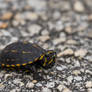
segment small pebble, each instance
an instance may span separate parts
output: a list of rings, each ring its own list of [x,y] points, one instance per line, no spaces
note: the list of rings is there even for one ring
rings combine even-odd
[[[21,13],[16,13],[16,15],[14,17],[15,20],[19,21],[23,19],[23,17]]]
[[[46,36],[44,35],[49,35],[49,33],[46,29],[42,31],[41,34],[41,35]]]
[[[64,50],[64,51],[57,54],[58,57],[62,56],[73,55],[74,53],[72,49],[68,49]]]
[[[37,83],[37,80],[33,80],[32,83]]]
[[[19,25],[19,21],[15,20],[13,20],[12,23],[13,26],[16,27]]]
[[[56,45],[62,43],[66,41],[66,38],[62,37],[63,38],[59,37],[61,38],[56,38],[53,40],[53,44]]]
[[[92,86],[92,81],[87,81],[85,84],[85,85],[87,88],[91,88]]]
[[[54,20],[55,19],[59,19],[61,17],[61,13],[57,11],[55,11],[53,15]]]
[[[54,82],[48,82],[46,86],[49,88],[54,88],[55,84]]]
[[[44,45],[43,43],[43,48],[48,49],[49,47],[49,46],[46,42]]]
[[[34,21],[38,19],[38,15],[34,12],[27,12],[25,15],[27,20],[29,20]]]
[[[92,31],[88,31],[90,32],[87,32],[87,37],[92,38]]]
[[[66,43],[70,45],[76,45],[78,43],[76,41],[71,39],[72,40],[68,40]]]
[[[48,36],[41,36],[36,39],[38,39],[43,42],[44,42],[50,39],[50,36],[46,35]]]
[[[92,75],[92,71],[90,70],[86,70],[85,73]]]
[[[55,27],[58,32],[62,31],[64,28],[62,21],[58,21],[57,23],[56,21]]]
[[[21,84],[21,79],[17,79],[13,80],[14,84],[18,84],[16,85]]]
[[[4,75],[1,71],[0,73],[0,77],[1,79]]]
[[[6,79],[13,76],[11,75],[13,74],[5,74],[4,79]]]
[[[33,88],[34,87],[34,83],[32,82],[28,82],[26,85],[27,88]]]
[[[34,8],[36,10],[34,11],[38,11],[47,10],[45,9],[46,7],[46,1],[40,0],[28,0],[28,5]]]
[[[33,24],[29,26],[28,29],[28,30],[30,34],[30,36],[32,36],[36,34],[40,34],[39,33],[41,29],[41,26],[40,26],[36,24]]]
[[[88,92],[92,92],[92,88],[88,88]]]
[[[56,88],[61,92],[62,92],[65,87],[65,86],[61,84]]]
[[[77,76],[73,78],[77,81],[81,81],[82,79],[82,77],[78,76]]]
[[[79,60],[74,60],[74,64],[75,62],[74,66],[76,67],[80,67],[80,63]]]
[[[10,20],[12,18],[13,14],[12,12],[7,12],[3,14],[0,19],[5,20]]]
[[[45,87],[43,87],[41,92],[52,92],[49,88]]]
[[[77,57],[80,56],[78,57],[83,57],[87,54],[87,50],[85,49],[80,49],[76,51],[75,51],[74,55]]]
[[[67,63],[71,63],[72,62],[70,58],[67,58],[66,61]]]
[[[72,28],[73,27],[67,26],[66,25],[65,30],[68,34],[72,34],[73,33]]]
[[[41,87],[43,85],[41,83],[37,83],[36,86]]]
[[[0,22],[0,29],[4,29],[8,27],[8,23],[2,22]]]
[[[0,36],[4,36],[3,35],[7,36],[11,36],[11,32],[10,34],[6,29],[2,29],[0,33]]]
[[[77,76],[82,73],[78,70],[74,70],[72,73]]]
[[[57,70],[61,71],[67,68],[67,67],[63,65],[61,66],[57,66],[56,68]]]
[[[20,89],[16,88],[17,89],[13,89],[9,92],[20,92]]]
[[[74,10],[78,12],[83,12],[85,9],[83,3],[79,2],[81,1],[76,1],[74,4]]]
[[[73,92],[69,89],[67,88],[63,88],[65,89],[61,92]]]
[[[88,20],[91,21],[92,21],[92,14],[91,14],[88,16]]]
[[[70,76],[68,77],[67,78],[68,82],[71,83],[72,83],[73,77],[74,76]]]
[[[2,84],[0,84],[0,89],[4,89],[5,86]]]

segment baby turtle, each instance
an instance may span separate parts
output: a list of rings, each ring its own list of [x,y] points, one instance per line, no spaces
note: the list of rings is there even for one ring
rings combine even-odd
[[[17,41],[19,42],[15,42],[11,44],[10,44],[3,49],[0,56],[0,63],[1,67],[12,68],[17,68],[21,67],[25,68],[26,66],[27,70],[28,68],[29,70],[32,65],[36,65],[44,68],[47,69],[51,68],[55,63],[56,57],[56,52],[52,50],[46,50],[42,48],[36,44],[35,43],[31,43],[24,41]]]

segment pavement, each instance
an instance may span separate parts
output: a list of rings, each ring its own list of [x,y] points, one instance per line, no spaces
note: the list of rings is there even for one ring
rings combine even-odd
[[[0,0],[0,52],[7,45],[13,42],[15,42],[19,40],[24,41],[28,41],[34,43],[36,43],[43,48],[48,50],[51,49],[56,51],[57,53],[57,60],[55,65],[52,69],[46,70],[43,69],[39,70],[39,75],[40,75],[42,79],[41,80],[37,79],[35,79],[32,73],[28,74],[23,73],[19,73],[12,71],[0,70],[0,92],[92,92],[92,25],[92,1],[90,0]]]

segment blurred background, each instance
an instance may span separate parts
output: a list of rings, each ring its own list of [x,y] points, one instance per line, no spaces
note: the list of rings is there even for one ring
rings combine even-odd
[[[80,45],[78,42],[81,42],[81,44],[88,39],[85,37],[92,38],[91,23],[92,25],[92,1],[90,0],[0,0],[0,46],[3,48],[2,46],[11,42],[19,40],[27,40],[31,42],[35,42],[40,44],[41,45],[46,48],[52,48],[56,47],[54,45],[60,44],[75,44]],[[62,45],[62,49],[65,47]]]
[[[92,92],[92,0],[0,0],[0,50],[2,50],[7,44],[20,40],[24,40],[35,43],[39,44],[42,47],[46,49],[54,49],[57,53],[58,58],[57,59],[58,65],[57,63],[56,70],[53,70],[52,74],[48,78],[48,83],[45,79],[43,83],[40,82],[36,82],[40,84],[33,83],[31,79],[27,80],[24,82],[23,88],[20,86],[13,86],[15,87],[14,91],[10,91],[13,92],[29,92],[26,88],[28,87],[24,85],[28,85],[30,89],[30,85],[34,88],[32,92],[88,92]],[[9,80],[5,84],[6,89],[1,89],[1,91],[8,92],[14,88],[11,84],[12,83],[14,79]],[[14,76],[16,76],[17,80],[19,77],[22,81],[26,78],[25,77],[18,75],[13,75]],[[6,76],[6,73],[1,72],[1,74],[0,75]],[[0,82],[4,82],[2,80],[4,80],[2,76],[0,76],[0,77],[1,78]],[[15,91],[18,90],[15,88],[19,87],[19,91]],[[56,77],[54,79],[53,77],[56,73]],[[26,84],[27,82],[31,82],[31,84]]]

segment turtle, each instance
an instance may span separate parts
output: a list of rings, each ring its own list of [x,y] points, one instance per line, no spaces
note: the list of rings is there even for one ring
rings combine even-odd
[[[25,71],[25,69],[29,70],[33,65],[39,66],[45,69],[49,69],[53,67],[55,63],[56,59],[56,55],[57,56],[55,51],[53,50],[46,50],[41,47],[35,43],[31,43],[27,41],[16,41],[18,42],[14,42],[8,45],[1,51],[0,58],[0,64],[2,68],[14,68],[12,69],[16,68],[20,68],[21,70],[21,66]]]

